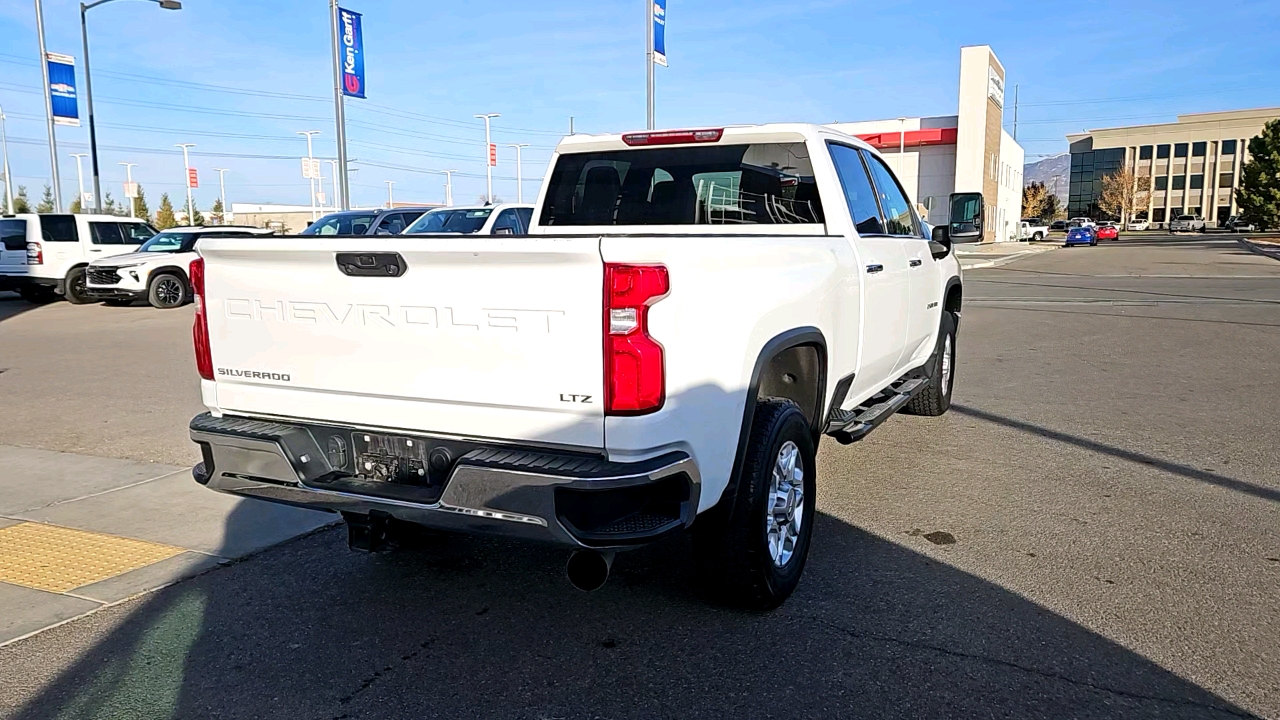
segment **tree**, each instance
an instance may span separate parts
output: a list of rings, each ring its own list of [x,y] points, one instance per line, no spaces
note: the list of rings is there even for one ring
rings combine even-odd
[[[1056,194],[1047,194],[1041,207],[1041,214],[1038,216],[1047,221],[1059,219],[1065,219],[1065,208],[1062,207],[1061,202]]]
[[[109,191],[104,194],[102,213],[109,215],[124,215],[128,213],[123,212],[123,208],[119,207],[116,202],[112,197]]]
[[[1046,186],[1042,183],[1034,181],[1022,187],[1022,199],[1021,218],[1040,217],[1048,192]]]
[[[177,222],[175,216],[173,207],[167,193],[162,194],[160,204],[155,216],[155,227],[160,230],[166,230],[177,226]]]
[[[54,200],[50,185],[45,185],[42,199],[36,206],[36,213],[49,213],[54,212]]]
[[[13,211],[16,213],[31,213],[31,208],[30,203],[25,186],[19,186],[17,193],[14,198],[14,206]]]
[[[1103,188],[1098,203],[1101,209],[1111,215],[1119,218],[1121,226],[1124,226],[1133,215],[1136,209],[1147,205],[1148,193],[1146,188],[1138,189],[1138,180],[1129,168],[1122,168],[1102,177]]]
[[[480,195],[477,199],[477,204],[483,205],[488,203],[488,198],[484,195]],[[505,201],[500,197],[495,195],[492,202],[495,205],[503,203]]]
[[[69,212],[73,214],[79,214],[83,212],[83,208],[82,205],[81,200],[78,196],[77,198],[73,200],[69,208]]]
[[[219,225],[225,224],[225,213],[221,198],[215,200],[211,208],[210,217],[212,223]]]
[[[187,224],[191,226],[203,226],[205,223],[205,219],[193,200],[191,206],[193,217],[189,218]]]
[[[134,204],[134,209],[138,217],[144,220],[150,220],[150,211],[146,200],[144,191],[140,183],[137,187],[137,197],[133,200]]]
[[[1273,120],[1266,123],[1260,135],[1253,137],[1248,144],[1250,159],[1243,165],[1240,186],[1235,196],[1243,217],[1264,229],[1280,228],[1280,120]]]

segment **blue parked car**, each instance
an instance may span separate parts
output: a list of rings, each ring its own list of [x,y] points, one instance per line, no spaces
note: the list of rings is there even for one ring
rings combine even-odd
[[[1097,246],[1097,237],[1095,228],[1091,226],[1085,226],[1073,226],[1068,229],[1064,245],[1064,247],[1069,247],[1075,245],[1084,245]]]

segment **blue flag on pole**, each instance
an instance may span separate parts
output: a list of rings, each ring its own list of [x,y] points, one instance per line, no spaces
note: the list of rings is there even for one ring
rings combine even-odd
[[[79,126],[77,95],[76,91],[75,62],[73,57],[56,53],[46,52],[49,80],[49,92],[54,123],[60,125]]]
[[[665,45],[666,0],[653,0],[653,36],[654,40],[653,59],[656,64],[667,66]]]
[[[359,98],[365,98],[365,75],[363,59],[363,48],[361,26],[361,14],[338,7],[341,57],[342,95]]]

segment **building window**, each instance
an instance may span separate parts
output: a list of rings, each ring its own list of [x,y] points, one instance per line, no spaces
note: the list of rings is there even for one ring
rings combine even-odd
[[[1168,176],[1157,176],[1155,179],[1155,190],[1160,191],[1164,191],[1168,189]]]
[[[1221,153],[1225,156],[1231,156],[1235,155],[1237,142],[1234,138],[1227,140],[1223,140],[1221,144]]]
[[[1206,155],[1207,143],[1203,141],[1192,143],[1192,157],[1203,157]]]
[[[1188,143],[1179,143],[1174,146],[1174,158],[1183,158],[1187,157],[1188,151]]]
[[[1185,189],[1185,176],[1181,175],[1177,175],[1172,178],[1172,190],[1180,190]]]
[[[1170,157],[1170,145],[1166,144],[1161,145],[1157,146],[1157,159],[1166,159]]]
[[[1190,176],[1190,189],[1203,189],[1204,185],[1204,174],[1196,174]]]
[[[1218,185],[1223,188],[1232,187],[1234,178],[1233,173],[1229,172],[1220,173]]]
[[[1166,210],[1163,208],[1157,208],[1152,210],[1152,221],[1157,223],[1161,223],[1165,221]]]
[[[1139,160],[1148,160],[1152,158],[1153,152],[1153,146],[1149,145],[1141,146],[1139,150]]]

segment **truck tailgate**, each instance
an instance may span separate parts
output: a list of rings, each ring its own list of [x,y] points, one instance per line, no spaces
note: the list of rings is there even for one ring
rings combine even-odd
[[[603,272],[598,238],[411,236],[347,238],[310,237],[205,239],[199,249],[205,260],[205,289],[218,409],[225,412],[288,417],[458,436],[603,448]],[[361,274],[360,261],[384,269],[380,274]]]

